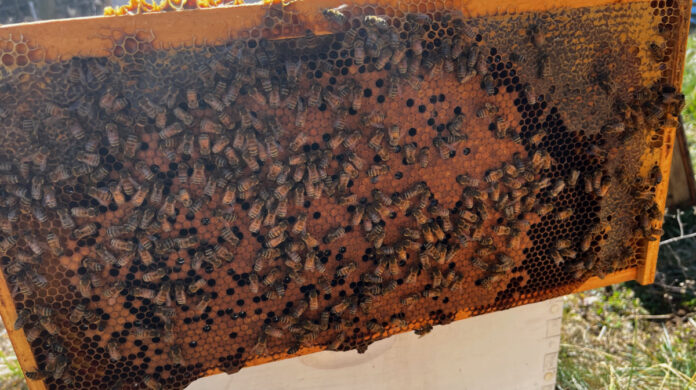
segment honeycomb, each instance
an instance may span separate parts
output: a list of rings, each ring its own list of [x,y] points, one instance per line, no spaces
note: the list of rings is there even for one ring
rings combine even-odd
[[[119,6],[115,8],[111,7],[106,7],[103,14],[108,16],[119,15],[126,15],[173,11],[178,11],[192,9],[198,9],[213,8],[228,5],[239,5],[244,3],[243,0],[160,0],[159,3],[155,0],[150,1],[144,0],[131,0],[125,5]],[[271,3],[264,0],[264,4]]]
[[[31,358],[22,362],[27,377],[36,388],[182,388],[199,377],[326,349],[363,352],[375,341],[410,329],[425,335],[435,325],[570,293],[591,279],[645,266],[649,244],[659,240],[668,150],[683,97],[673,85],[679,80],[688,3],[668,0],[468,17],[457,6],[441,2],[357,3],[299,13],[298,3],[259,5],[261,25],[253,29],[232,29],[224,42],[160,45],[156,30],[113,33],[107,56],[49,57],[43,48],[18,34],[1,41],[0,132],[0,293],[11,298],[1,313],[13,336],[29,345]]]

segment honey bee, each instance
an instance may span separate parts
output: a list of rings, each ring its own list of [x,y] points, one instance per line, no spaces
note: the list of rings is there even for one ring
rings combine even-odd
[[[265,335],[275,338],[281,338],[283,337],[283,333],[282,329],[277,328],[273,326],[267,324],[265,325],[264,325],[262,329]]]
[[[373,150],[378,152],[381,148],[381,144],[383,139],[385,135],[384,131],[380,130],[376,130],[374,134],[368,141],[368,147]]]
[[[40,337],[42,332],[40,328],[35,326],[28,329],[25,329],[25,336],[28,342],[31,343]]]
[[[273,195],[276,199],[281,200],[286,199],[288,194],[291,190],[293,186],[289,183],[285,183],[278,186],[273,190]]]
[[[664,60],[665,54],[665,49],[664,45],[661,45],[655,42],[651,42],[648,47],[650,53],[653,59],[657,62],[661,62]]]
[[[591,176],[587,175],[583,177],[584,191],[587,193],[593,193],[594,190],[593,179]],[[601,183],[601,175],[600,177],[600,185]]]
[[[425,298],[436,298],[440,296],[442,292],[442,288],[438,287],[435,287],[431,288],[427,288],[422,292],[422,296]]]
[[[408,13],[406,16],[406,20],[411,23],[421,25],[429,24],[433,21],[432,20],[429,15],[422,13]]]
[[[609,189],[611,185],[611,177],[609,176],[603,176],[601,179],[600,185],[599,186],[595,188],[595,194],[599,197],[603,197],[607,195],[609,191]]]
[[[202,98],[205,103],[214,110],[219,112],[224,110],[225,106],[222,101],[217,98],[213,93],[208,93],[202,96]]]
[[[318,43],[318,38],[311,29],[307,29],[303,38],[302,39],[302,43],[306,49],[313,49],[317,47],[319,42]]]
[[[385,164],[374,164],[369,167],[367,173],[369,177],[374,178],[375,178],[381,175],[387,175],[390,170],[390,169],[389,165]]]
[[[557,220],[561,221],[565,220],[569,218],[573,215],[573,209],[571,208],[566,208],[557,211],[555,216]]]
[[[48,178],[51,183],[56,183],[61,181],[66,180],[71,177],[71,172],[62,164],[58,164],[53,171],[48,174]],[[19,180],[11,180],[8,184],[12,184],[13,181],[15,183]],[[16,176],[13,177],[16,179]]]
[[[549,195],[552,197],[556,197],[562,192],[565,187],[565,181],[561,178],[556,181],[553,185],[549,191]]]
[[[485,182],[490,183],[494,183],[499,181],[503,177],[503,173],[502,169],[493,169],[488,171],[484,177]]]
[[[278,279],[282,277],[282,275],[280,269],[276,267],[277,268],[272,268],[266,276],[262,279],[262,283],[266,286],[270,286],[275,283]]]
[[[147,164],[143,161],[138,161],[135,165],[136,169],[143,178],[143,179],[147,181],[152,181],[150,180],[154,179],[155,175]]]
[[[347,299],[343,299],[342,301],[336,304],[331,307],[331,313],[336,314],[334,315],[339,315],[345,311],[350,305],[350,301]]]
[[[389,29],[389,24],[386,18],[381,16],[372,15],[368,15],[363,17],[363,22],[367,28],[368,27],[376,28],[381,31],[385,31]]]
[[[522,89],[523,95],[527,100],[527,104],[533,105],[537,103],[537,96],[533,87],[531,84],[527,83]]]
[[[300,148],[300,147],[306,143],[308,138],[306,134],[303,132],[299,132],[295,137],[291,143],[289,145],[289,149],[293,152],[297,152]]]
[[[78,141],[83,139],[84,138],[86,134],[84,128],[76,121],[72,121],[69,126],[69,130],[71,135]]]
[[[107,287],[102,291],[102,297],[106,299],[108,299],[115,296],[116,294],[120,294],[126,287],[124,283],[119,281],[115,281]]]
[[[26,370],[25,375],[28,379],[38,381],[43,380],[51,376],[52,374],[50,371],[46,370],[37,370],[35,371],[27,371]]]
[[[67,358],[62,354],[57,354],[53,352],[49,352],[46,360],[45,367],[46,371],[50,372],[52,376],[56,376],[55,379],[59,379],[64,371],[67,364]],[[57,371],[60,370],[60,372]]]
[[[497,273],[501,273],[509,271],[514,265],[514,262],[512,258],[505,254],[501,253],[496,256],[497,262],[493,266],[489,267],[490,271]]]
[[[45,223],[48,219],[48,217],[44,208],[38,205],[34,205],[32,208],[32,213],[34,217],[37,221],[41,223]]]
[[[26,269],[26,273],[28,277],[33,285],[34,286],[38,288],[44,288],[48,284],[48,280],[42,275],[38,273],[35,269],[31,268]]]
[[[460,84],[464,84],[471,80],[476,74],[476,70],[472,69],[467,66],[467,62],[460,57],[455,64],[455,72],[457,80]]]
[[[651,182],[653,185],[657,185],[661,183],[663,179],[662,172],[659,166],[657,165],[656,165],[652,167],[650,172],[649,175]]]
[[[205,164],[202,159],[198,159],[194,162],[193,171],[191,178],[191,183],[198,186],[202,186],[206,183],[205,168]]]
[[[488,96],[492,96],[496,93],[496,89],[495,82],[491,75],[487,74],[483,77],[482,82],[483,88],[486,92]]]
[[[44,184],[44,178],[41,176],[34,176],[31,181],[31,195],[32,199],[36,200],[40,200],[42,197],[42,191]]]
[[[42,316],[39,318],[39,322],[43,329],[51,335],[57,335],[59,331],[58,327],[49,316]]]
[[[123,240],[115,238],[111,239],[109,243],[111,247],[112,248],[117,251],[122,252],[131,252],[135,250],[135,245],[131,242],[124,240]]]
[[[361,139],[362,137],[361,132],[355,131],[348,134],[343,141],[343,146],[347,149],[353,151]]]
[[[326,104],[332,111],[336,111],[339,107],[342,101],[341,97],[334,92],[330,89],[324,88],[321,94],[322,99]]]
[[[82,266],[91,271],[96,272],[100,272],[104,269],[103,264],[99,263],[98,261],[94,259],[89,257],[86,257],[82,259]]]
[[[146,97],[142,97],[144,98],[139,99],[137,103],[139,107],[150,119],[154,119],[156,117],[157,109],[158,108],[151,100]]]
[[[144,386],[150,390],[161,390],[163,386],[150,375],[145,375],[143,378],[142,382]]]
[[[249,231],[252,233],[257,233],[260,231],[264,218],[261,216],[257,217],[259,218],[253,219],[252,219],[249,225]]]
[[[181,249],[187,249],[195,247],[198,243],[199,242],[198,237],[194,235],[191,235],[183,238],[176,238],[175,237],[174,242],[176,246],[177,247]]]
[[[488,102],[484,102],[484,105],[476,111],[476,116],[479,118],[486,118],[489,116],[497,113],[499,109],[496,105],[493,104]]]
[[[168,355],[170,359],[174,365],[183,365],[185,364],[185,360],[183,358],[182,349],[180,345],[178,344],[173,344],[170,348]]]
[[[79,218],[93,218],[97,216],[98,212],[96,208],[90,207],[73,207],[70,211],[73,216]]]
[[[538,24],[534,24],[530,26],[529,33],[531,37],[532,42],[535,47],[539,48],[543,47],[546,43],[546,33],[543,28]]]
[[[564,262],[564,259],[561,253],[558,249],[553,248],[548,250],[547,255],[553,260],[556,265],[558,265]]]
[[[616,135],[624,133],[625,130],[625,126],[624,122],[618,121],[614,122],[611,122],[604,125],[601,129],[603,133],[610,134],[614,134]]]
[[[210,294],[206,293],[201,296],[201,298],[194,308],[194,312],[199,316],[206,312],[207,309],[211,298]]]
[[[200,133],[217,134],[221,134],[223,129],[221,124],[206,118],[203,118],[200,123]],[[185,154],[189,154],[191,153],[187,153]]]
[[[118,129],[115,124],[110,123],[105,126],[107,140],[109,144],[110,151],[118,151],[120,147],[120,137]]]
[[[552,76],[553,72],[550,55],[546,54],[543,54],[540,59],[538,67],[538,76],[541,78],[548,79]]]
[[[151,289],[139,287],[132,287],[129,294],[137,298],[149,299],[153,299],[156,295],[156,291]]]
[[[443,281],[443,276],[440,270],[434,267],[431,271],[432,287],[436,288],[441,286]]]
[[[488,290],[492,289],[494,283],[495,283],[502,279],[501,273],[500,275],[499,273],[496,273],[485,276],[477,281],[477,284],[483,288],[487,290]]]
[[[336,277],[341,278],[345,278],[357,269],[357,265],[355,262],[351,262],[347,264],[336,269]]]
[[[572,169],[568,176],[567,181],[568,186],[573,187],[575,187],[577,183],[580,176],[580,172],[576,169]]]
[[[100,162],[100,158],[98,154],[80,151],[76,155],[75,159],[78,161],[83,163],[91,167],[96,167],[98,166]]]
[[[390,146],[395,147],[398,145],[401,134],[399,126],[395,125],[391,125],[387,131],[388,143]]]
[[[345,340],[346,338],[346,333],[342,331],[327,345],[327,350],[336,351],[338,350]]]
[[[110,358],[112,361],[116,361],[120,360],[122,356],[119,350],[119,344],[117,340],[112,340],[107,343],[106,348]]]
[[[373,320],[375,319],[371,320],[366,323],[366,327],[370,332],[375,333],[380,333],[385,331],[385,328],[379,323],[375,320]]]
[[[13,325],[13,330],[18,331],[24,328],[24,326],[28,323],[31,312],[27,309],[21,309],[23,310],[18,311],[16,320],[15,321]]]
[[[167,275],[167,269],[163,267],[162,267],[155,270],[148,272],[144,273],[142,277],[143,281],[148,282],[155,282],[159,280],[166,275]]]
[[[267,247],[273,248],[277,247],[284,242],[286,238],[286,234],[283,232],[280,236],[271,238],[266,238],[265,241],[264,241]]]
[[[199,290],[204,287],[207,283],[204,279],[197,279],[197,280],[190,283],[187,287],[187,291],[192,294],[194,294]]]
[[[114,181],[115,182],[111,182],[108,184],[109,192],[111,193],[111,197],[116,204],[120,206],[121,205],[123,205],[126,201],[125,197],[122,191],[121,192],[121,187],[119,183]]]
[[[534,145],[538,145],[543,142],[543,140],[547,135],[546,131],[540,130],[530,136],[529,142]]]
[[[559,251],[562,257],[566,258],[575,259],[577,256],[577,251],[574,250],[569,248],[563,248],[565,249],[560,249]]]
[[[97,228],[96,224],[92,223],[88,223],[90,224],[83,225],[76,228],[72,231],[72,237],[79,240],[80,239],[90,236],[96,233],[97,233]]]
[[[417,293],[413,293],[403,297],[400,301],[401,304],[405,306],[410,306],[417,302],[421,297],[421,295]]]

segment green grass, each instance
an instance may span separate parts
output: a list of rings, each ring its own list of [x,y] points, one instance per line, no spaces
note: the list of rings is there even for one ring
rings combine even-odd
[[[22,370],[13,351],[5,330],[1,320],[0,322],[0,390],[5,390],[26,389],[26,381],[25,383]]]
[[[606,389],[696,389],[696,322],[692,316],[682,317],[675,315],[652,315],[644,306],[633,290],[624,285],[566,296],[557,378],[557,388],[585,390]]]
[[[682,83],[682,90],[686,98],[687,104],[682,114],[685,127],[685,131],[686,135],[692,162],[696,161],[696,71],[696,35],[690,35],[687,42],[687,48],[685,62],[685,70]]]

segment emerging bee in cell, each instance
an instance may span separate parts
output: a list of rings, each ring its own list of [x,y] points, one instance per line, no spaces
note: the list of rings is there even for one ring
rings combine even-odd
[[[539,60],[538,69],[538,75],[540,78],[549,79],[553,74],[553,70],[550,56],[547,54],[543,54]]]
[[[116,361],[120,360],[122,356],[119,349],[119,344],[117,340],[112,340],[107,343],[107,349],[109,356],[112,361]]]
[[[556,219],[560,221],[566,220],[566,219],[570,218],[573,214],[573,209],[571,208],[566,208],[564,209],[558,210],[556,214]]]
[[[185,364],[185,360],[183,359],[183,355],[181,346],[178,344],[173,344],[170,348],[168,355],[174,365],[183,365]]]

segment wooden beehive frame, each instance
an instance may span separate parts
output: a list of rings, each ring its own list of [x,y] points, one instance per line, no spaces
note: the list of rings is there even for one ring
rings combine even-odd
[[[231,31],[244,31],[260,24],[267,4],[257,4],[177,12],[148,14],[133,16],[88,18],[66,21],[52,21],[0,27],[0,40],[21,36],[24,40],[41,49],[47,61],[68,58],[75,56],[109,56],[114,41],[124,34],[138,33],[155,37],[152,44],[155,49],[177,47],[183,45],[224,43],[229,37]],[[595,7],[619,3],[615,1],[594,0],[570,1],[533,0],[492,2],[488,1],[459,1],[443,0],[443,6],[448,9],[460,9],[466,17],[495,16],[525,12],[541,12],[568,8]],[[635,280],[642,284],[652,283],[655,273],[659,242],[649,242],[644,263],[636,268],[630,268],[608,275],[603,280],[593,276],[574,291],[582,291],[630,280]],[[36,368],[34,357],[22,331],[14,331],[12,326],[17,314],[6,280],[0,271],[0,310],[20,363],[26,372]],[[321,10],[341,5],[342,1],[329,0],[325,1],[299,1],[292,5],[297,13],[304,15],[315,15],[319,27],[314,33],[325,34],[331,33],[319,19]],[[675,46],[680,51],[673,56],[670,85],[679,85],[682,75],[687,29],[682,28]],[[664,177],[669,178],[675,128],[667,128],[664,145],[660,152],[661,169]],[[668,184],[666,179],[656,187],[656,201],[663,210]],[[45,389],[44,382],[28,380],[30,389]],[[467,314],[461,313],[457,318],[465,318]],[[370,1],[358,0],[359,5]]]

